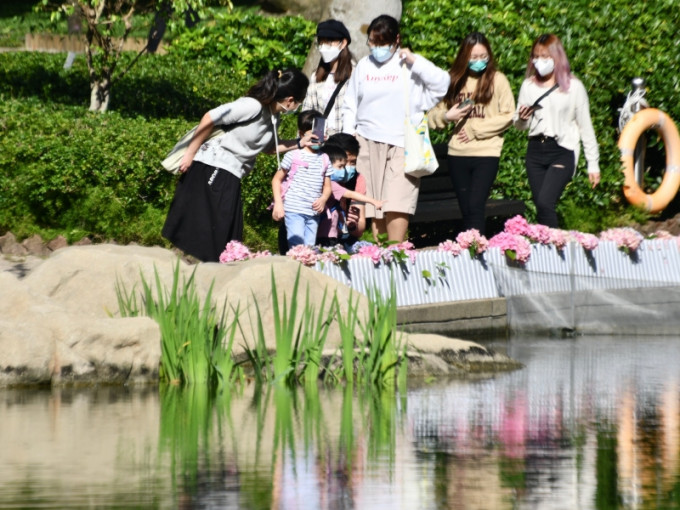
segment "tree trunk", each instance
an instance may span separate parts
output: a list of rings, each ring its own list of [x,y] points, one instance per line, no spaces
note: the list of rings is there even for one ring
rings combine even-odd
[[[104,79],[102,80],[98,80],[91,83],[91,94],[89,111],[106,112],[108,109],[110,98],[110,83],[108,79]]]

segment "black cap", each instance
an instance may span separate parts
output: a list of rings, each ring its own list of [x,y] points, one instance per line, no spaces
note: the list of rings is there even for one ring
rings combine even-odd
[[[351,38],[348,30],[343,23],[334,19],[329,19],[319,23],[317,27],[317,39],[329,39],[336,40],[347,39],[347,44],[351,43]]]

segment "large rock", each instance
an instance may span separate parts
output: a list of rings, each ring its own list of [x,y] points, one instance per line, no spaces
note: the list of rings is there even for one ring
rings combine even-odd
[[[308,301],[317,309],[325,299],[327,309],[333,299],[337,299],[343,314],[349,302],[359,303],[360,315],[368,309],[365,297],[322,273],[306,267],[287,257],[274,256],[227,264],[212,263],[189,265],[183,262],[170,250],[137,246],[93,245],[63,248],[35,266],[22,279],[6,269],[0,275],[0,385],[117,382],[157,382],[161,342],[159,326],[152,320],[144,317],[122,318],[116,288],[124,296],[136,295],[141,305],[142,280],[151,285],[156,296],[156,275],[165,293],[169,292],[176,272],[181,283],[193,278],[195,289],[202,303],[209,292],[218,310],[227,309],[232,319],[237,309],[242,326],[237,330],[234,350],[236,355],[243,354],[245,344],[255,347],[258,317],[262,318],[262,332],[268,349],[276,349],[272,277],[275,283],[280,310],[289,310],[295,302],[299,320]],[[458,373],[469,368],[470,355],[489,362],[489,372],[506,362],[477,345],[434,335],[405,336],[415,373],[431,375]],[[334,352],[341,340],[336,321],[331,321],[325,352]],[[299,286],[297,295],[292,295],[296,280]]]

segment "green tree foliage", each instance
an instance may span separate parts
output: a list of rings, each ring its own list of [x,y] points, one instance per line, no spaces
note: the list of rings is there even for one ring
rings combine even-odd
[[[126,74],[130,67],[124,68],[118,67],[123,51],[123,45],[133,29],[133,17],[158,11],[165,17],[180,16],[190,11],[200,16],[209,0],[60,0],[52,12],[52,19],[58,19],[64,16],[75,16],[85,28],[86,52],[90,89],[90,111],[108,111],[111,89],[114,82]],[[46,9],[55,7],[55,0],[40,0],[39,5]],[[231,0],[221,0],[220,3],[231,7]],[[141,56],[147,50],[148,44],[137,56]]]

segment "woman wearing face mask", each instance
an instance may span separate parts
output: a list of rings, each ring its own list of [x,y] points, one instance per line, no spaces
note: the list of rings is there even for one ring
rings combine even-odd
[[[366,204],[366,216],[373,219],[373,235],[386,234],[389,241],[404,241],[408,232],[409,217],[416,211],[420,179],[404,175],[404,129],[406,112],[405,95],[409,95],[410,119],[415,126],[422,119],[423,113],[437,104],[448,90],[450,80],[448,73],[440,69],[423,57],[400,46],[399,22],[390,16],[382,15],[373,20],[368,28],[368,45],[372,54],[361,59],[350,79],[343,106],[343,131],[357,136],[360,146],[357,169],[366,179],[367,187],[366,194],[384,203],[382,210],[376,210],[371,204]]]
[[[204,262],[216,261],[230,240],[243,240],[243,213],[240,193],[241,179],[253,169],[256,157],[261,152],[281,152],[311,144],[311,134],[299,139],[278,141],[276,132],[280,113],[295,113],[305,96],[308,84],[308,78],[298,69],[270,71],[247,92],[246,96],[208,111],[202,118],[180,164],[181,175],[162,232],[163,236],[184,252]],[[207,139],[214,125],[225,125],[226,133],[218,137]]]
[[[497,71],[493,54],[487,38],[479,32],[473,32],[464,39],[450,70],[451,83],[444,99],[429,114],[430,128],[444,128],[454,122],[453,133],[448,145],[448,167],[461,212],[463,230],[477,229],[481,234],[485,234],[485,208],[491,187],[498,172],[500,156],[503,144],[503,133],[510,127],[515,107],[513,94],[507,79],[501,72]]]
[[[342,127],[342,117],[341,112],[345,90],[353,69],[353,57],[348,47],[351,42],[351,38],[348,30],[342,22],[332,19],[317,24],[317,39],[318,49],[321,55],[321,59],[315,73],[311,76],[310,83],[303,105],[302,110],[315,110],[321,112],[325,112],[330,101],[337,89],[332,105],[328,113],[325,123],[325,138],[341,131]]]
[[[514,124],[519,129],[528,130],[529,140],[526,158],[526,167],[533,200],[537,210],[537,222],[553,228],[559,228],[556,206],[563,191],[573,176],[578,159],[579,141],[583,143],[589,178],[592,188],[600,181],[599,151],[591,120],[587,93],[581,81],[572,75],[565,51],[559,38],[552,34],[544,34],[534,42],[526,71],[526,78],[521,87],[518,98],[518,108],[514,117]]]

